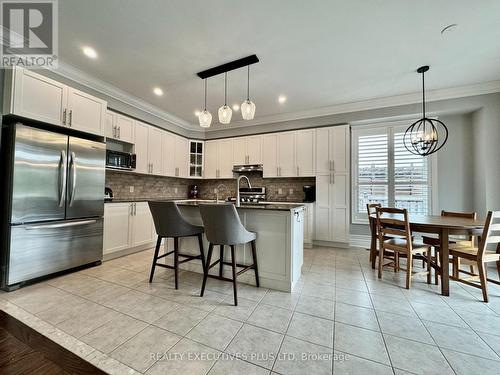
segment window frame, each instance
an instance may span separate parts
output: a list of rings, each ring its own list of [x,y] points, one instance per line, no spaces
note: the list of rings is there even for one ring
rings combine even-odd
[[[387,186],[389,202],[394,202],[395,190],[395,173],[394,166],[395,162],[394,155],[394,133],[404,131],[417,119],[408,119],[410,120],[388,121],[359,125],[355,125],[351,124],[351,184],[352,188],[351,211],[351,224],[368,224],[366,209],[359,210],[358,203],[359,205],[358,162],[358,140],[360,136],[378,135],[387,134],[388,148],[388,175],[387,184],[383,183],[376,183],[373,185]],[[428,210],[429,214],[436,214],[437,200],[437,152],[428,156]]]

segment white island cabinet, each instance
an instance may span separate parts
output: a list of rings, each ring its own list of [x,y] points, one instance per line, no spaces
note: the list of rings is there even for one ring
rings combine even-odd
[[[242,224],[250,231],[257,233],[257,239],[256,244],[260,286],[277,290],[288,292],[292,291],[300,277],[303,260],[304,222],[304,205],[288,205],[272,204],[265,206],[244,206],[237,208]],[[193,224],[202,225],[198,202],[190,200],[177,202],[184,217]],[[236,263],[247,264],[252,264],[252,257],[250,244],[238,246],[236,250]],[[194,237],[180,239],[180,253],[199,254],[197,239]],[[197,261],[183,263],[180,268],[196,272],[202,273],[201,262]],[[238,281],[254,285],[255,283],[254,273],[250,271],[239,276]],[[224,270],[224,276],[231,277],[231,270],[228,265]],[[212,257],[212,263],[216,260],[219,254],[216,247]],[[230,262],[230,251],[225,251],[225,260]],[[204,239],[205,257],[208,249],[208,243]],[[210,272],[219,273],[218,266],[212,268]]]

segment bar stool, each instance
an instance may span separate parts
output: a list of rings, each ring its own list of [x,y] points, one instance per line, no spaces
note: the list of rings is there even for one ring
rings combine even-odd
[[[209,245],[207,261],[207,265],[205,269],[201,292],[201,297],[203,297],[205,289],[206,283],[208,277],[220,280],[229,281],[233,283],[234,305],[237,306],[237,276],[251,269],[254,269],[255,275],[256,286],[259,287],[259,282],[256,249],[256,233],[247,231],[241,222],[235,207],[231,204],[220,204],[216,205],[204,205],[200,206],[200,211]],[[235,252],[235,245],[241,245],[251,242],[253,264],[249,265],[240,264],[236,263]],[[211,261],[214,245],[220,245],[220,258],[211,265]],[[231,265],[232,269],[232,278],[223,277],[223,265]],[[230,246],[231,252],[231,263],[224,261],[224,246]],[[210,275],[208,270],[219,263],[219,275]],[[236,267],[242,268],[240,271],[236,272]]]
[[[150,275],[149,282],[152,282],[156,265],[158,266],[175,270],[175,289],[178,289],[178,269],[179,264],[200,258],[203,269],[205,272],[205,262],[202,238],[204,232],[204,228],[200,226],[196,226],[189,223],[184,219],[176,203],[171,201],[150,201],[148,202],[158,236]],[[179,238],[184,237],[190,237],[197,236],[199,245],[200,255],[192,255],[179,253]],[[161,245],[162,238],[174,238],[174,250],[165,252],[165,254],[159,256],[159,252]],[[174,253],[174,266],[161,263],[157,263],[158,260]],[[187,258],[179,261],[179,257]]]

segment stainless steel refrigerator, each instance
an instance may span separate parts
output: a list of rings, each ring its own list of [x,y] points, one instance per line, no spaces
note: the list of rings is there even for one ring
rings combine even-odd
[[[2,257],[2,287],[9,290],[28,280],[102,260],[103,238],[103,225],[105,170],[105,143],[32,127],[18,123],[4,126],[2,143],[4,162],[4,222]]]

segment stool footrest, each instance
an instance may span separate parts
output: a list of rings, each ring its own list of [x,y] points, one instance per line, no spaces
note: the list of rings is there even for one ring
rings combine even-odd
[[[236,273],[236,276],[238,276],[243,273],[251,269],[255,269],[255,265],[248,265],[250,266],[246,266],[241,270]]]

